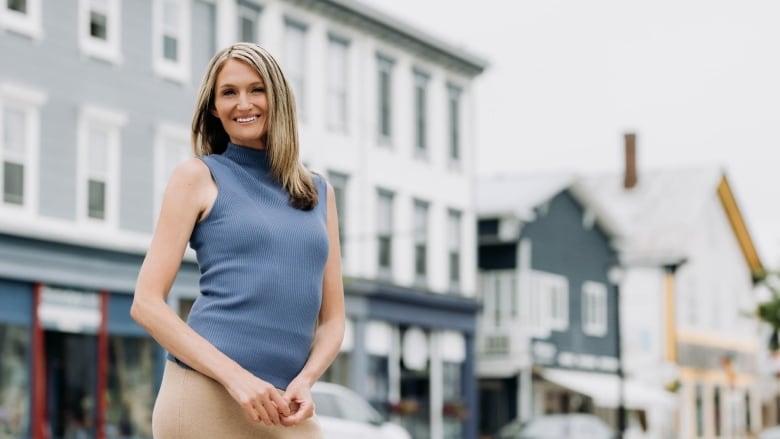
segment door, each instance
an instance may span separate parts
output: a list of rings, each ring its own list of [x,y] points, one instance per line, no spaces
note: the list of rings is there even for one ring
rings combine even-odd
[[[96,436],[97,372],[97,335],[70,333],[55,331],[44,331],[46,358],[47,390],[47,411],[48,427],[51,439],[92,439]]]

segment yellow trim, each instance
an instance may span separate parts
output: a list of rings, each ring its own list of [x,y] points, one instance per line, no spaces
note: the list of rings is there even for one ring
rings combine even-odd
[[[722,369],[697,369],[679,366],[678,371],[678,375],[681,383],[702,383],[715,384],[725,386],[731,386],[726,371]],[[735,376],[733,385],[737,387],[744,388],[751,387],[755,382],[757,378],[755,374],[735,373]]]
[[[734,350],[749,353],[756,353],[758,348],[758,342],[752,339],[741,339],[700,331],[683,329],[676,331],[677,341],[681,343],[687,343],[716,348]]]
[[[667,271],[664,278],[664,289],[663,293],[665,314],[664,312],[665,346],[665,357],[668,362],[673,363],[677,362],[676,318],[675,303],[675,276],[672,272]]]
[[[749,232],[742,216],[735,197],[725,176],[723,176],[718,186],[717,192],[742,251],[751,273],[756,277],[761,276],[764,271],[760,258],[754,245]]]

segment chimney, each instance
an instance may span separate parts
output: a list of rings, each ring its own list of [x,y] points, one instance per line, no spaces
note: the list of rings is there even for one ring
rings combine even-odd
[[[636,137],[635,133],[627,133],[624,135],[625,145],[625,158],[624,181],[624,189],[628,190],[633,188],[637,185],[638,179],[636,161]]]

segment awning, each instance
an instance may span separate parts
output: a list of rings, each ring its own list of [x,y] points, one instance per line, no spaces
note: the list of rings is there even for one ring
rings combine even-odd
[[[619,380],[617,375],[598,373],[552,369],[541,370],[541,375],[544,379],[560,386],[585,395],[591,398],[596,406],[607,408],[617,408],[619,404]],[[674,408],[676,404],[676,399],[675,395],[662,389],[653,387],[635,380],[625,379],[623,385],[623,399],[624,407],[632,409],[647,409],[655,407]]]

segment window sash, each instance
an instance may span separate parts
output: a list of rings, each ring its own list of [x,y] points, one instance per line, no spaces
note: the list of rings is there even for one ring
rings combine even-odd
[[[417,151],[424,153],[427,149],[427,85],[428,77],[419,73],[415,73],[414,90],[414,110],[415,142]]]
[[[179,2],[174,0],[163,0],[162,15],[162,52],[163,58],[175,62],[179,61],[180,56],[179,51],[179,43],[182,31],[180,18],[181,10],[181,6]]]
[[[108,17],[109,13],[107,0],[89,0],[89,34],[91,37],[106,41],[108,40]]]
[[[454,161],[459,161],[461,157],[460,132],[460,98],[461,90],[450,85],[448,96],[448,114],[449,136],[449,151],[450,159]]]
[[[13,11],[22,14],[28,14],[29,10],[28,5],[29,2],[26,0],[6,0],[6,7],[9,11]]]
[[[24,163],[26,157],[28,116],[24,110],[11,107],[5,107],[3,113],[3,147],[2,156],[7,161],[12,161],[18,163]]]
[[[106,215],[106,181],[90,178],[88,181],[87,192],[88,190],[87,199],[88,197],[87,216],[90,218],[104,220]]]
[[[260,10],[247,4],[241,3],[238,6],[238,18],[237,16],[239,33],[242,41],[254,42],[259,41]]]
[[[3,164],[3,201],[10,204],[23,205],[24,203],[24,180],[25,168],[23,164],[6,161]]]
[[[348,44],[344,41],[334,38],[329,38],[328,77],[328,119],[329,125],[333,128],[342,129],[347,127],[347,100],[348,89],[347,85],[348,81]]]
[[[296,104],[300,114],[304,115],[305,99],[305,45],[306,29],[299,24],[288,22],[285,24],[284,37],[284,49],[285,73],[292,87],[295,96]]]

